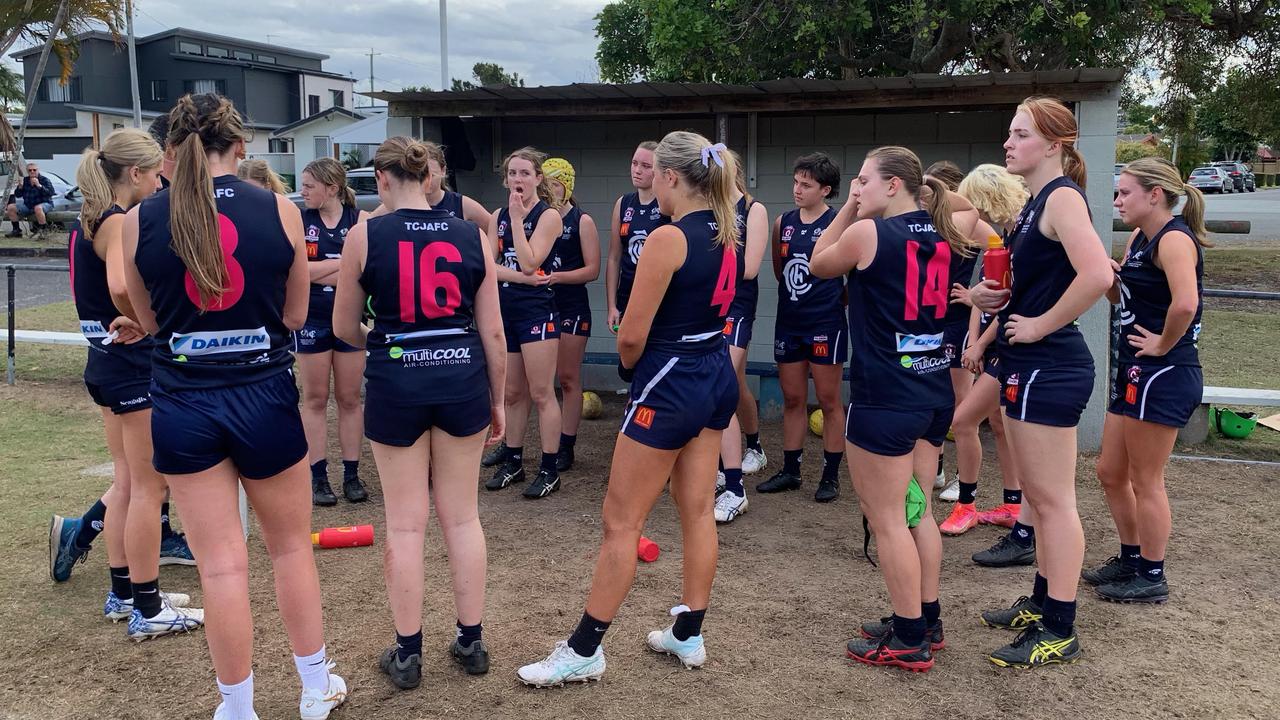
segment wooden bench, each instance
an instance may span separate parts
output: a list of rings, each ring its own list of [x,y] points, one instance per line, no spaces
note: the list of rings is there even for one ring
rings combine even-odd
[[[1192,416],[1186,427],[1180,430],[1178,438],[1182,443],[1197,444],[1206,440],[1210,428],[1209,405],[1221,407],[1280,407],[1280,390],[1251,389],[1214,386],[1205,386],[1203,390],[1202,403]]]

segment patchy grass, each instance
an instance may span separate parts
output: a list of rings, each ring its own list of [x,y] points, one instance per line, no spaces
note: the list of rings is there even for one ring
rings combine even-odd
[[[1204,283],[1207,287],[1272,291],[1280,291],[1280,273],[1276,272],[1280,264],[1280,249],[1270,248],[1236,248],[1211,248],[1206,250],[1204,278]]]

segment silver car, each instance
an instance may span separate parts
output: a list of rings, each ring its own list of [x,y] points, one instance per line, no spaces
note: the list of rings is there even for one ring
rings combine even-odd
[[[1234,183],[1227,171],[1220,167],[1200,167],[1193,170],[1187,183],[1205,193],[1225,193],[1233,191]]]
[[[347,171],[347,183],[355,193],[357,209],[373,212],[381,203],[378,193],[373,167],[365,167]],[[288,199],[294,203],[300,210],[306,208],[300,190],[287,195]],[[301,182],[300,175],[297,182]]]

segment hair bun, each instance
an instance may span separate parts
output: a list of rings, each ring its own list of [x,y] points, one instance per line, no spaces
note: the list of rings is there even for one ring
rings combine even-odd
[[[410,141],[405,148],[402,161],[402,165],[406,171],[414,175],[421,175],[425,176],[428,172],[428,164],[430,156],[429,151],[425,144],[415,141]]]

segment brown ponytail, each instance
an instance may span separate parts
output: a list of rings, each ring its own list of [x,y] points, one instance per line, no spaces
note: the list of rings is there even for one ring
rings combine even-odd
[[[353,191],[347,183],[346,169],[336,160],[332,158],[321,158],[311,161],[302,171],[308,174],[320,184],[336,187],[337,191],[337,197],[343,206],[351,208],[356,207],[356,199]]]
[[[511,153],[504,160],[501,167],[501,172],[504,182],[510,162],[514,158],[524,159],[530,162],[533,166],[535,173],[539,179],[536,191],[538,198],[550,206],[554,206],[554,195],[550,186],[550,180],[543,172],[542,163],[548,156],[532,147],[527,146]]]
[[[246,139],[243,121],[230,101],[215,94],[182,96],[170,114],[170,128],[167,145],[175,150],[175,167],[169,191],[171,248],[182,261],[194,281],[200,297],[200,307],[203,312],[220,299],[226,289],[229,278],[220,239],[215,198],[207,153],[226,153],[237,142]]]
[[[947,242],[952,250],[967,257],[973,255],[974,251],[969,239],[954,224],[948,190],[944,182],[932,176],[925,177],[918,156],[909,149],[898,146],[883,146],[868,152],[867,159],[875,159],[880,177],[885,180],[897,177],[903,184],[904,190],[913,197],[923,201],[924,207],[931,217],[935,229]],[[921,193],[921,186],[928,188],[928,193]]]
[[[1081,188],[1085,189],[1087,176],[1085,163],[1083,158],[1075,146],[1078,138],[1078,127],[1073,113],[1062,101],[1055,98],[1040,96],[1034,96],[1026,99],[1018,106],[1017,111],[1028,113],[1037,133],[1051,143],[1060,143],[1062,148],[1061,160],[1063,173]]]
[[[375,153],[372,164],[375,169],[391,175],[402,181],[412,181],[421,185],[430,176],[429,161],[431,155],[428,146],[420,141],[404,136],[395,136],[383,142]]]

